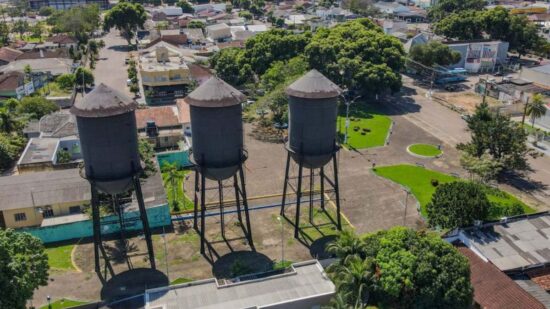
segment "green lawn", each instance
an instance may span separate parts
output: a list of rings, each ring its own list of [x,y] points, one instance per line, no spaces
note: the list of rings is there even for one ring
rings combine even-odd
[[[54,247],[46,248],[46,252],[48,256],[48,260],[49,264],[52,269],[63,270],[75,270],[71,260],[71,253],[75,245],[71,243],[70,245],[66,245]]]
[[[178,278],[174,280],[170,283],[170,285],[174,285],[186,283],[191,282],[194,280],[192,279],[183,277],[179,277],[181,278]]]
[[[437,188],[432,185],[432,179],[437,180],[439,184],[453,182],[461,179],[446,174],[416,166],[403,164],[405,165],[398,165],[379,167],[375,168],[375,173],[380,176],[388,179],[409,188],[420,204],[421,208],[421,214],[426,218],[426,206],[431,200],[432,196]],[[497,208],[508,208],[515,204],[521,205],[524,213],[533,213],[536,211],[512,195],[495,188],[486,187],[486,193],[489,201],[497,205]],[[489,219],[498,219],[499,217],[492,212],[494,217]]]
[[[412,153],[422,156],[429,157],[434,157],[442,154],[442,151],[437,147],[433,145],[427,144],[413,144],[408,147],[408,150]]]
[[[392,121],[389,117],[381,113],[375,108],[364,103],[358,103],[350,108],[350,122],[348,130],[348,141],[346,145],[351,148],[358,149],[362,149],[380,146],[384,146]],[[345,109],[338,117],[337,123],[338,125],[338,131],[343,144],[345,133]]]
[[[78,301],[67,299],[62,299],[51,303],[51,307],[53,309],[57,309],[70,308],[75,306],[87,304],[89,302]],[[49,309],[50,307],[47,305],[40,307],[40,309]]]
[[[179,204],[180,211],[190,210],[193,209],[194,204],[187,195],[184,194],[183,187],[184,182],[185,178],[180,179],[173,187],[170,182],[166,181],[166,173],[162,173],[162,177],[164,181],[164,185],[169,204],[171,207],[171,209],[173,212],[174,198],[175,195],[175,199]],[[184,174],[187,176],[190,171],[188,170],[184,170]],[[173,189],[177,190],[176,191],[174,196]]]

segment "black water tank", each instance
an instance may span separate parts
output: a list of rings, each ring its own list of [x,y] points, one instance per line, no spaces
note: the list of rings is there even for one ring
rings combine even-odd
[[[242,107],[241,103],[245,100],[245,96],[237,90],[217,77],[212,77],[188,95],[184,100],[190,107],[192,143],[192,152],[195,163],[201,168],[201,172],[208,178],[214,180],[221,180],[226,179],[234,175],[240,165],[246,158],[244,150],[242,115]]]
[[[289,98],[289,139],[287,147],[291,153],[291,155],[296,162],[302,161],[303,165],[308,168],[317,168],[323,166],[330,160],[332,155],[338,150],[336,137],[337,108],[338,98],[342,90],[336,85],[316,70],[311,70],[299,79],[287,87],[286,92]]]
[[[83,100],[79,101],[70,109],[76,117],[85,168],[86,178],[91,181],[95,182],[100,191],[111,194],[126,192],[132,184],[132,177],[141,171],[135,113],[137,103],[123,94],[101,83],[95,89],[85,96]]]

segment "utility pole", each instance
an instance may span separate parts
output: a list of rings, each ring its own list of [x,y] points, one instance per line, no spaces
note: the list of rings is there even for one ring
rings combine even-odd
[[[525,103],[524,109],[522,117],[522,127],[524,124],[527,111],[527,109],[529,102],[529,97],[527,97],[527,99]]]

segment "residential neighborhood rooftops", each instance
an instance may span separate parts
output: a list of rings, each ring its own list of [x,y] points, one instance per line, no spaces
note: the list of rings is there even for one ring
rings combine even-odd
[[[90,186],[88,182],[80,176],[78,169],[61,170],[30,173],[14,176],[0,177],[0,208],[2,210],[15,209],[44,206],[61,203],[88,200],[91,198],[90,191]]]
[[[27,164],[34,164],[47,162],[51,162],[55,156],[58,143],[60,139],[54,138],[31,138],[28,143],[24,151],[19,160],[18,165]]]
[[[219,286],[216,279],[203,280],[145,291],[146,308],[179,308],[183,309],[188,308],[198,309],[203,308],[222,308],[226,309],[249,308],[286,308],[308,308],[313,306],[308,302],[314,298],[329,299],[335,292],[335,286],[325,274],[321,265],[315,260],[293,264],[293,271],[256,280],[244,281],[234,284]]]
[[[24,81],[24,74],[20,72],[14,71],[10,71],[12,72],[7,72],[3,74],[0,74],[0,91],[12,91],[16,89],[18,87],[23,85]]]
[[[0,59],[1,61],[10,62],[15,61],[17,58],[18,57],[24,53],[21,51],[7,47],[3,47],[1,48],[0,49]]]
[[[528,293],[535,298],[547,308],[550,308],[550,293],[546,290],[538,283],[533,280],[527,275],[524,274],[520,275],[515,275],[511,277],[517,285],[518,285]]]
[[[70,136],[78,135],[78,129],[76,125],[76,119],[74,115],[61,112],[54,112],[56,113],[49,114],[42,117],[39,122],[39,131],[42,137],[55,137],[60,138]]]
[[[509,277],[491,263],[483,260],[475,253],[463,245],[458,245],[457,248],[469,261],[471,273],[470,279],[474,290],[474,300],[485,309],[514,309],[518,308],[531,309],[542,309],[546,307],[518,285]]]
[[[161,128],[164,127],[175,127],[180,125],[178,117],[178,110],[176,106],[162,106],[160,107],[153,107],[145,109],[140,109],[136,110],[136,118],[137,126],[138,130],[146,128],[148,122],[154,121],[156,125]]]
[[[550,262],[550,214],[546,212],[545,213],[537,214],[510,220],[508,222],[488,224],[481,227],[472,227],[463,230],[463,235],[467,238],[466,244],[477,251],[494,264],[502,271],[508,271],[519,270],[535,266],[540,266]]]
[[[30,66],[33,72],[49,72],[53,75],[58,75],[70,72],[72,65],[72,59],[62,58],[40,58],[38,59],[24,59],[16,60],[0,68],[0,71],[3,72],[13,71],[24,72],[25,67],[28,65]]]

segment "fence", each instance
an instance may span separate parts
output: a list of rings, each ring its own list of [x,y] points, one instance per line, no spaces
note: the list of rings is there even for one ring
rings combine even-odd
[[[44,227],[23,228],[17,230],[29,233],[41,239],[45,244],[93,236],[93,231],[92,220],[86,220]],[[147,216],[149,220],[149,224],[151,228],[166,226],[171,224],[171,219],[168,204],[147,208]],[[117,215],[111,215],[102,218],[101,231],[103,235],[112,234],[120,231],[120,227]],[[124,220],[128,221],[124,226],[126,231],[142,230],[142,225],[139,219],[139,211],[130,211],[124,214]]]

